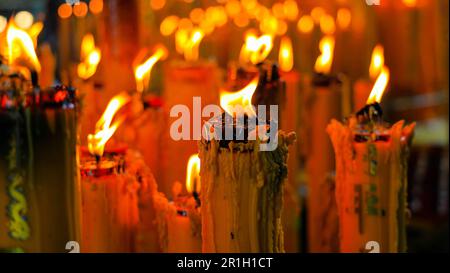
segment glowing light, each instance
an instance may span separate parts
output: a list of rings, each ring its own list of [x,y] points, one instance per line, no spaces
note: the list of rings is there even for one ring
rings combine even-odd
[[[257,87],[259,78],[255,77],[249,84],[242,89],[236,92],[231,92],[223,90],[220,91],[220,104],[223,109],[230,115],[234,116],[235,115],[246,114],[251,117],[256,115],[256,114],[251,103],[253,95]]]
[[[372,80],[376,79],[384,66],[384,49],[382,45],[378,44],[374,48],[372,52],[371,61],[369,69],[369,75]]]
[[[383,95],[389,82],[390,77],[390,73],[389,69],[385,66],[381,69],[381,71],[374,85],[367,101],[366,104],[372,104],[376,102],[380,103]]]
[[[88,11],[88,7],[86,3],[80,1],[79,3],[74,5],[73,7],[73,11],[74,15],[78,17],[82,17],[86,16],[86,15]]]
[[[275,3],[274,3],[272,7],[272,12],[275,17],[279,19],[283,19],[285,16],[284,11],[284,7],[283,3],[279,2]]]
[[[61,18],[65,19],[70,17],[72,14],[72,6],[70,4],[64,3],[58,7],[58,14]]]
[[[41,66],[37,57],[36,53],[34,49],[34,44],[32,38],[28,33],[23,30],[19,29],[12,20],[10,20],[6,32],[6,44],[9,63],[12,64],[20,63],[22,61],[26,62],[30,68],[40,73]]]
[[[270,53],[272,49],[273,45],[273,40],[272,36],[268,35],[264,35],[257,37],[253,33],[249,33],[246,37],[245,42],[241,50],[240,56],[240,60],[243,64],[249,61],[254,64],[257,64],[265,60]]]
[[[162,9],[165,5],[166,4],[166,0],[151,0],[150,3],[151,8],[154,10],[158,10]]]
[[[5,29],[7,25],[7,19],[3,16],[0,15],[0,33],[2,33]]]
[[[283,36],[280,43],[279,60],[279,65],[281,70],[285,72],[288,72],[292,70],[294,64],[293,61],[293,53],[292,42],[290,38],[287,36]]]
[[[242,28],[248,26],[249,22],[249,17],[247,13],[243,12],[240,13],[234,17],[233,21],[235,24],[237,26]]]
[[[160,31],[163,36],[168,36],[172,34],[178,28],[179,18],[176,16],[172,15],[167,17],[162,21],[162,22],[160,26]]]
[[[402,0],[403,4],[407,7],[411,8],[416,7],[417,3],[417,0]]]
[[[166,59],[168,55],[168,50],[161,44],[156,47],[154,54],[151,56],[141,64],[136,65],[134,68],[134,72],[136,83],[136,87],[138,92],[142,93],[148,87],[151,71],[153,67],[157,61]],[[135,61],[139,62],[140,53]]]
[[[194,27],[192,21],[190,19],[186,18],[182,18],[178,23],[178,27],[179,29],[190,30]]]
[[[344,30],[348,28],[350,26],[351,22],[351,16],[352,18],[351,12],[349,9],[345,8],[340,8],[337,13],[337,23],[339,27],[339,28]]]
[[[184,57],[186,61],[194,61],[198,60],[199,56],[199,46],[204,36],[203,30],[199,29],[195,29],[191,34],[190,38],[184,48]]]
[[[103,8],[103,0],[91,0],[89,3],[89,9],[93,14],[97,14],[102,12]]]
[[[280,36],[284,35],[287,32],[288,26],[286,22],[282,20],[278,20],[277,25],[277,27],[276,34]]]
[[[115,132],[121,123],[125,120],[125,116],[121,116],[111,125],[112,121],[117,113],[122,107],[130,102],[131,98],[126,92],[122,92],[111,99],[101,117],[96,124],[95,134],[89,134],[87,138],[88,140],[88,149],[91,154],[98,156],[102,156],[104,152],[104,148],[107,142],[112,136]]]
[[[99,48],[95,46],[94,38],[92,34],[86,34],[82,39],[80,55],[81,61],[78,65],[77,70],[78,76],[83,79],[88,79],[94,75],[97,69],[97,67],[101,59],[101,52]]]
[[[26,11],[21,11],[17,13],[14,18],[15,23],[18,27],[23,29],[26,30],[30,28],[32,26],[34,19],[33,15],[30,12]]]
[[[41,32],[44,26],[42,22],[37,22],[33,24],[27,31],[31,38],[32,38],[34,46],[36,47],[37,45],[37,40],[38,36]]]
[[[283,5],[284,13],[287,20],[294,21],[297,19],[299,12],[298,6],[296,1],[292,0],[286,0]]]
[[[307,15],[303,15],[298,22],[297,26],[298,30],[302,33],[309,33],[313,30],[314,26],[314,22],[311,16]]]
[[[334,34],[335,30],[335,22],[333,17],[329,15],[325,15],[320,18],[320,25],[321,31],[325,34],[329,35]]]
[[[191,155],[188,161],[187,167],[186,184],[186,188],[189,193],[193,193],[194,192],[199,193],[201,189],[200,170],[200,159],[197,153],[193,155]]]
[[[315,71],[318,73],[328,74],[330,72],[333,60],[335,41],[333,36],[326,36],[321,39],[319,46],[321,54],[317,59],[315,65]]]
[[[229,0],[225,6],[225,7],[227,13],[230,17],[234,17],[240,13],[241,11],[241,5],[239,1],[235,0]]]
[[[204,18],[205,14],[204,10],[200,8],[194,8],[190,13],[189,17],[193,23],[200,24]]]
[[[176,50],[179,54],[183,54],[185,46],[188,41],[189,37],[189,33],[188,31],[183,29],[179,29],[175,34],[175,40]]]
[[[322,16],[324,16],[326,14],[325,10],[321,7],[316,7],[312,9],[310,14],[313,19],[315,23],[319,23]]]

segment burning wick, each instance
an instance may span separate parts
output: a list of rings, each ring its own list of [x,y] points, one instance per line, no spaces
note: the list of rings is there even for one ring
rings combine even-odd
[[[388,68],[385,65],[381,70],[366,103],[366,106],[364,107],[356,113],[357,118],[359,123],[371,122],[375,121],[380,122],[382,118],[382,108],[379,104],[389,82],[390,72]]]
[[[155,50],[152,56],[151,56],[142,63],[143,56],[147,55],[147,50],[145,49],[141,50],[141,51],[135,59],[134,72],[136,83],[136,88],[139,93],[142,94],[144,90],[148,88],[149,81],[151,72],[154,65],[160,60],[164,60],[167,58],[168,54],[167,48],[160,44],[156,46]]]
[[[197,153],[193,155],[191,155],[188,161],[187,167],[186,184],[186,188],[189,193],[191,193],[195,200],[198,208],[199,206],[200,208],[201,203],[199,195],[201,189],[200,170],[200,159]]]
[[[96,124],[96,129],[95,134],[89,134],[87,138],[88,138],[88,149],[91,154],[95,156],[97,163],[99,163],[104,152],[104,148],[107,142],[112,136],[115,132],[121,123],[125,120],[125,116],[121,115],[112,125],[111,123],[116,114],[122,107],[130,102],[131,98],[126,92],[122,92],[111,99],[106,108],[103,114]]]

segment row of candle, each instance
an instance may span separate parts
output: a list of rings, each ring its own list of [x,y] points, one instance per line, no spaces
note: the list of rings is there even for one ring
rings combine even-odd
[[[284,169],[274,170],[270,160],[270,153],[258,152],[251,141],[236,149],[244,151],[241,158],[230,161],[226,153],[235,154],[234,147],[229,145],[224,146],[219,142],[211,141],[200,144],[200,156],[206,163],[201,171],[204,178],[202,200],[202,234],[204,251],[263,251],[267,252],[284,250],[280,223],[281,219],[281,204],[284,178],[287,173]],[[129,172],[124,166],[133,166],[134,159],[129,159],[123,154],[110,161],[102,159],[104,146],[125,117],[120,118],[111,125],[115,112],[124,104],[131,104],[131,112],[142,113],[145,104],[142,98],[134,99],[128,95],[122,95],[122,100],[111,113],[107,108],[99,123],[95,127],[95,134],[88,138],[88,149],[95,158],[82,165],[83,213],[83,232],[86,251],[132,251],[135,246],[132,241],[141,215],[137,208],[139,181],[143,177],[140,171]],[[313,151],[308,159],[308,167],[311,178],[322,180],[334,169],[332,159],[333,151],[322,144],[329,143],[324,130],[330,120],[341,115],[332,111],[327,115],[322,114],[322,110],[340,108],[336,102],[341,94],[341,81],[337,78],[329,75],[333,51],[333,38],[327,37],[321,43],[322,54],[318,59],[315,74],[311,85],[314,101],[311,105],[313,122],[311,140],[319,143],[310,145],[313,149],[322,148],[321,152]],[[261,43],[256,50],[242,54],[243,58],[249,53],[250,66],[243,66],[230,74],[231,81],[236,86],[243,85],[251,75],[259,74],[258,85],[254,88],[256,104],[283,104],[284,89],[276,67],[264,61],[265,55],[270,48],[265,37],[258,38],[254,37],[254,41]],[[194,63],[194,66],[181,64],[174,74],[166,76],[168,86],[176,84],[165,93],[165,108],[181,102],[188,105],[193,96],[197,95],[211,94],[211,103],[218,99],[215,84],[199,92],[199,88],[208,76],[200,72],[215,70],[202,63]],[[385,144],[398,145],[390,149],[397,151],[396,156],[400,159],[390,164],[395,166],[396,174],[390,180],[402,181],[396,190],[404,190],[404,175],[402,171],[405,153],[401,147],[407,147],[408,142],[400,138],[395,144],[390,137],[376,137],[380,115],[378,103],[382,95],[378,95],[378,100],[369,100],[368,105],[356,116],[363,117],[357,124],[371,124],[365,130],[363,135],[370,135],[361,141],[359,135],[355,137],[355,142],[375,142],[367,146],[371,154],[378,150],[377,144],[381,141]],[[318,206],[318,212],[311,210],[311,216],[319,218],[309,223],[321,229],[318,236],[321,241],[317,251],[336,251],[336,243],[331,242],[337,239],[336,230],[331,230],[329,235],[323,229],[333,227],[339,220],[333,219],[328,207],[323,212],[323,206],[331,206],[334,198],[333,186],[325,185],[325,190],[321,189],[323,181],[311,182],[310,207]],[[190,216],[195,214],[196,205],[189,201],[187,206],[190,210],[171,206],[156,190],[155,186],[151,185],[154,197],[149,198],[157,201],[155,216],[161,215],[158,228],[161,235],[167,230],[167,235],[159,238],[169,250],[189,249],[188,245],[199,245],[182,240],[174,245],[175,235],[173,222],[167,220],[172,215],[185,217],[186,211],[193,211]],[[340,221],[341,251],[359,251],[362,245],[354,239],[349,239],[353,244],[344,240],[345,235],[351,236],[355,234],[351,221],[347,222],[349,210],[345,202],[353,202],[355,192],[351,192],[340,200],[343,194],[338,188],[337,193],[339,211]],[[182,158],[181,162],[187,162],[187,158],[196,151],[195,144],[186,142],[174,142],[170,140],[163,151],[170,161],[177,157]],[[372,214],[369,216],[389,218],[387,228],[395,229],[395,216],[397,210],[404,208],[400,201],[395,199],[396,194],[390,194],[391,198],[383,197],[381,206],[387,206],[389,201],[400,205],[392,211]],[[271,162],[282,166],[287,163],[287,147],[293,143],[293,136],[280,133],[280,146],[275,153],[279,153],[280,162]],[[368,186],[371,191],[369,198],[360,191],[359,202],[377,199],[377,194],[382,196],[391,189],[385,185],[379,186]],[[288,100],[283,110],[288,111],[283,115],[286,125],[297,131],[297,124],[290,121],[289,116],[295,117],[297,113],[296,104]],[[395,251],[401,249],[395,247],[404,219],[397,219],[400,224],[398,230],[383,232],[395,243],[384,251]],[[285,95],[295,99],[298,92],[296,77],[286,74],[289,89]],[[348,183],[348,178],[356,175],[354,171],[348,171],[338,163],[337,172],[347,174],[338,176],[335,187],[340,187],[338,183]],[[385,88],[388,69],[381,69],[374,90],[375,95]],[[110,239],[108,228],[118,237],[113,247],[106,245]],[[260,219],[249,218],[244,215],[257,215],[259,211],[267,225],[258,226]],[[240,204],[246,200],[249,196],[254,196],[253,203],[243,209]],[[179,180],[179,178],[165,178],[165,192],[175,180]],[[169,163],[167,169],[163,169],[163,175],[172,174],[171,170],[173,166]],[[222,208],[227,214],[225,221],[217,214]],[[410,136],[413,127],[405,127],[404,136]],[[89,231],[96,236],[101,232],[104,237],[99,237],[98,241],[89,236]],[[247,163],[261,161],[261,165],[242,167]],[[190,229],[186,238],[200,234]],[[329,126],[329,133],[334,136],[336,126]],[[368,212],[359,207],[355,211],[362,215]],[[298,166],[294,163],[286,168],[294,171]],[[138,91],[143,89],[143,82],[137,82]],[[89,66],[79,70],[82,74],[90,70]],[[111,218],[98,221],[96,215]],[[361,228],[358,234],[372,234]],[[376,158],[369,163],[378,162],[383,159]],[[122,154],[114,149],[110,154]],[[343,154],[337,153],[337,163]],[[144,75],[152,69],[149,64]],[[368,173],[378,178],[379,173]],[[180,194],[173,194],[173,198],[178,199]],[[377,228],[382,228],[383,224],[376,224]],[[191,219],[186,226],[192,227]],[[89,243],[101,245],[90,247]],[[93,63],[98,63],[94,54]],[[186,172],[182,166],[181,171],[177,174]],[[223,170],[232,170],[229,175]],[[262,182],[260,176],[268,178]],[[395,128],[402,129],[402,123]],[[354,123],[348,127],[355,129]],[[332,183],[334,179],[325,178]],[[120,164],[124,160],[129,164]],[[365,151],[366,144],[360,152]],[[173,164],[178,167],[184,164]],[[323,228],[316,224],[324,224]],[[160,53],[160,59],[165,53]],[[329,166],[323,163],[329,161]],[[233,189],[237,184],[238,190]],[[343,151],[344,155],[350,151]],[[179,229],[186,225],[179,225]],[[148,181],[153,180],[147,176]],[[138,133],[139,129],[133,128]],[[334,142],[340,141],[333,138]],[[271,96],[276,92],[277,96]]]

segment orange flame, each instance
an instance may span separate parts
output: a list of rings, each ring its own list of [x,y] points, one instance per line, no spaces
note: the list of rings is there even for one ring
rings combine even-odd
[[[333,60],[334,49],[335,45],[335,40],[333,36],[324,36],[321,40],[319,44],[319,46],[321,54],[317,59],[315,65],[315,71],[319,73],[323,73],[326,74],[330,72]]]
[[[384,66],[384,50],[383,46],[378,44],[374,48],[372,54],[371,61],[369,69],[369,74],[371,79],[373,80],[377,78],[381,71]]]
[[[198,60],[199,56],[199,46],[204,36],[204,32],[202,30],[198,29],[194,29],[191,34],[185,45],[183,52],[184,52],[184,57],[186,61],[194,61]]]
[[[248,63],[249,61],[254,64],[257,64],[265,60],[270,53],[272,49],[273,45],[273,37],[267,34],[262,36],[258,37],[253,33],[247,34],[245,42],[241,50],[240,57],[240,61],[243,63]]]
[[[198,155],[199,154],[194,154],[192,155],[191,155],[188,161],[187,167],[186,184],[186,188],[189,193],[193,193],[194,192],[199,193],[201,189],[200,170],[200,159]]]
[[[134,66],[134,72],[136,83],[136,87],[138,92],[142,93],[148,86],[149,81],[152,68],[159,60],[163,60],[168,57],[168,52],[166,48],[161,44],[156,46],[155,52],[146,61],[141,64]]]
[[[279,61],[280,69],[285,72],[288,72],[292,70],[293,66],[293,53],[292,42],[290,38],[286,36],[282,37],[280,44],[279,59]]]
[[[80,52],[82,62],[78,64],[77,71],[79,77],[85,80],[90,78],[95,74],[97,67],[101,59],[101,52],[99,48],[95,46],[94,38],[92,34],[87,34],[82,38],[81,50],[81,54]]]
[[[389,82],[390,77],[390,73],[389,69],[385,66],[381,69],[381,71],[374,85],[367,101],[366,104],[372,104],[376,102],[380,103],[385,90]]]
[[[12,20],[10,20],[7,27],[6,34],[6,48],[2,49],[4,50],[6,49],[5,55],[7,55],[10,64],[17,64],[22,61],[27,63],[27,67],[40,73],[41,67],[39,61],[34,48],[36,44],[33,42],[33,38],[36,39],[37,35],[39,34],[40,30],[36,29],[39,25],[32,29],[33,33],[32,32],[33,37],[27,32],[18,28]]]
[[[125,120],[125,116],[121,116],[111,125],[113,119],[115,115],[122,107],[130,102],[131,98],[126,92],[122,92],[111,99],[101,117],[96,124],[96,129],[94,135],[90,134],[88,136],[88,150],[92,155],[101,156],[103,155],[104,149],[106,142],[110,139],[121,123]]]
[[[258,85],[259,77],[255,77],[249,84],[242,89],[236,92],[232,92],[221,90],[220,95],[220,104],[223,109],[229,114],[233,116],[235,114],[241,114],[245,113],[249,116],[257,116],[252,106],[252,97]]]

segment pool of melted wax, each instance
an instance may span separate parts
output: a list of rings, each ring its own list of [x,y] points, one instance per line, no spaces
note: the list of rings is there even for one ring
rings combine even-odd
[[[205,123],[207,141],[211,141],[213,139],[219,140],[219,146],[222,148],[228,148],[230,142],[239,143],[248,143],[249,140],[256,140],[258,131],[262,130],[265,132],[263,137],[259,141],[270,141],[270,123],[265,120],[256,118],[255,122],[249,124],[249,118],[247,114],[245,114],[243,119],[237,119],[224,112],[219,116],[214,117]],[[226,134],[227,129],[231,132],[232,130],[232,137],[227,137]]]

